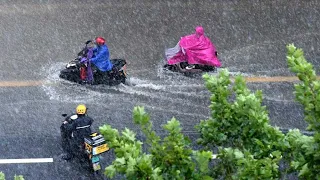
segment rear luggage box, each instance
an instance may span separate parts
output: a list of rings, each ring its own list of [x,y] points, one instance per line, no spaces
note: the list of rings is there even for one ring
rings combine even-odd
[[[84,138],[85,142],[85,149],[87,153],[94,156],[94,155],[98,155],[105,152],[109,150],[109,148],[105,141],[104,137],[100,134],[96,133],[92,133],[89,137]]]

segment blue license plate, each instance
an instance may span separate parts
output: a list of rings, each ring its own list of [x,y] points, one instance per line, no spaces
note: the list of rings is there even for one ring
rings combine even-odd
[[[99,156],[93,156],[91,160],[92,163],[95,163],[100,161],[100,160]]]

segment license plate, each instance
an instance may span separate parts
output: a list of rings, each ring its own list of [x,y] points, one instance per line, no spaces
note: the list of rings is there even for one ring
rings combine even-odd
[[[96,171],[101,169],[100,163],[94,163],[93,166],[93,170]]]
[[[91,162],[94,163],[99,163],[100,159],[99,156],[94,156],[91,158]]]
[[[101,145],[97,147],[93,148],[93,155],[95,155],[100,154],[109,150],[109,146],[108,148],[107,144],[102,144],[104,145]]]

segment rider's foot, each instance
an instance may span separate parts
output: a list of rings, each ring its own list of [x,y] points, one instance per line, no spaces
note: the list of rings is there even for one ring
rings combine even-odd
[[[186,68],[188,70],[196,68],[195,67],[195,65],[188,65]]]

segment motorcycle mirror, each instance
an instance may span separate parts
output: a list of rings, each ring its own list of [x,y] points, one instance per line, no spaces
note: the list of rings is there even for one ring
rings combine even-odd
[[[64,117],[66,117],[68,115],[65,113],[61,115]]]
[[[92,42],[92,40],[88,40],[88,42],[87,40],[85,44],[87,45]]]

